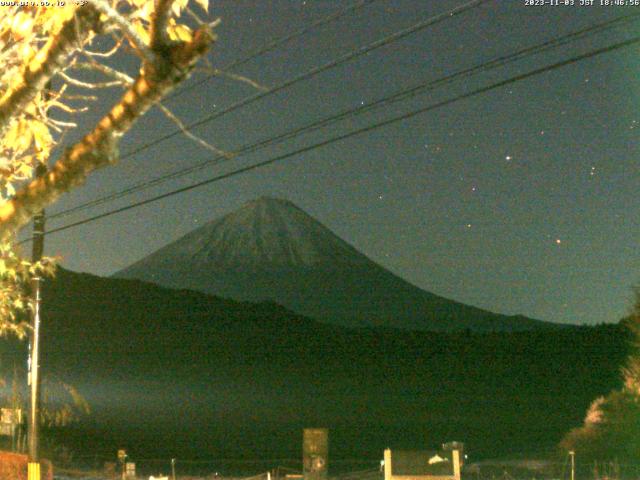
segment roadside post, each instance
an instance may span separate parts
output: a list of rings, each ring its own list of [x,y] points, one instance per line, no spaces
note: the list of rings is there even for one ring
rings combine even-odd
[[[40,325],[41,290],[42,278],[38,272],[32,279],[31,292],[33,301],[32,324],[32,330],[30,336],[30,353],[28,361],[29,372],[28,377],[28,383],[30,387],[30,407],[28,421],[28,451],[29,455],[28,470],[28,480],[40,480],[39,445],[39,425],[40,391],[39,359]],[[32,262],[39,262],[42,258],[44,244],[45,210],[38,210],[33,217],[32,250]],[[46,166],[41,164],[36,169],[36,177],[43,178],[47,170]]]
[[[124,449],[120,449],[117,453],[119,463],[121,464],[121,473],[122,471],[121,479],[124,480],[126,479],[126,463],[127,455],[125,450]]]

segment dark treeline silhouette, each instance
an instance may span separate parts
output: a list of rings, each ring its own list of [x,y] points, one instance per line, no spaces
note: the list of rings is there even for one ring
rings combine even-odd
[[[579,451],[583,459],[593,462],[595,475],[614,477],[621,476],[623,471],[636,478],[639,470],[635,467],[640,449],[640,290],[636,289],[636,300],[631,315],[622,321],[621,325],[628,333],[628,344],[626,349],[629,353],[621,370],[621,374],[623,382],[620,388],[616,389],[605,395],[597,397],[590,405],[582,426],[571,430],[561,441],[561,449]],[[596,463],[600,461],[600,469]]]
[[[626,357],[626,331],[618,325],[498,333],[448,332],[418,332],[379,328],[356,329],[324,324],[292,313],[276,304],[234,302],[190,291],[165,289],[140,281],[108,279],[60,270],[44,289],[42,367],[77,387],[92,407],[92,416],[60,437],[79,453],[113,452],[115,448],[129,448],[141,458],[298,458],[302,427],[325,426],[331,430],[331,458],[379,458],[384,448],[434,448],[446,440],[464,441],[472,459],[497,458],[518,454],[553,455],[564,433],[580,425],[591,400],[623,385],[619,369]],[[24,351],[12,342],[3,343],[4,358],[22,362]]]

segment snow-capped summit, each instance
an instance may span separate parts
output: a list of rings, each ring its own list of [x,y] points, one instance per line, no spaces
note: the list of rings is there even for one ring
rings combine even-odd
[[[427,330],[518,330],[535,328],[546,324],[522,317],[512,317],[496,314],[440,297],[416,287],[375,263],[288,200],[269,197],[262,197],[246,204],[239,209],[197,229],[119,272],[114,276],[150,281],[167,287],[191,289],[234,299],[253,301],[271,300],[299,313],[327,322],[353,326],[384,326],[396,328]]]
[[[145,263],[152,258],[157,262],[158,256],[171,258],[175,262],[193,262],[213,268],[238,269],[255,268],[312,267],[317,265],[335,262],[348,263],[361,263],[368,260],[353,248],[288,200],[269,197],[262,197],[246,204],[238,210],[205,225],[166,247],[144,260]]]

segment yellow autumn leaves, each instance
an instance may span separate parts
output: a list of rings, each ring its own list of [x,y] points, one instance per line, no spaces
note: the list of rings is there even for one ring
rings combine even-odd
[[[66,131],[82,123],[74,118],[56,118],[50,111],[58,109],[68,115],[76,115],[89,108],[98,97],[96,88],[82,92],[82,82],[73,80],[95,77],[78,75],[79,66],[87,66],[99,74],[119,73],[113,60],[136,52],[136,42],[142,41],[149,45],[153,21],[157,0],[104,0],[108,8],[100,10],[100,26],[94,30],[105,34],[106,44],[112,43],[115,56],[102,51],[104,44],[91,45],[96,35],[93,31],[84,31],[76,37],[71,51],[65,49],[65,63],[61,73],[53,78],[53,86],[44,87],[44,82],[31,82],[40,91],[34,96],[29,96],[3,124],[3,133],[0,139],[0,203],[8,200],[22,187],[32,180],[37,166],[47,163],[54,148],[61,143]],[[67,35],[75,14],[82,8],[92,8],[88,3],[81,7],[68,0],[66,6],[44,7],[7,6],[0,8],[0,99],[10,98],[22,86],[28,85],[31,72],[47,70],[48,53],[56,48],[56,42]],[[28,329],[25,312],[29,310],[30,303],[26,287],[33,275],[53,273],[54,263],[47,259],[35,265],[23,260],[11,243],[0,244],[0,335],[11,332],[22,337]],[[166,25],[168,39],[178,42],[192,41],[193,29],[199,22],[193,8],[208,12],[208,0],[176,0],[171,3],[171,15]],[[116,18],[107,17],[110,8],[116,13]],[[126,35],[134,36],[133,31],[139,38],[134,41]],[[77,29],[83,24],[76,19]],[[115,78],[106,76],[112,83]]]
[[[88,6],[78,7],[68,1],[66,6],[46,7],[21,7],[17,6],[0,9],[0,98],[9,93],[12,86],[28,68],[30,64],[39,64],[46,59],[41,58],[64,26],[73,16],[78,8],[89,8]],[[60,94],[53,100],[40,92],[24,111],[14,117],[0,142],[0,201],[8,199],[15,193],[17,184],[32,179],[36,164],[46,162],[56,142],[52,133],[52,126],[47,116],[51,105],[66,109]],[[151,26],[157,0],[115,0],[108,3],[127,21],[142,41],[149,45]],[[189,0],[175,0],[171,5],[172,16],[167,23],[167,33],[170,40],[187,42],[192,39],[193,29],[183,21],[178,21],[189,7]],[[208,11],[208,0],[194,0],[194,4],[204,11]],[[113,21],[102,14],[101,20],[112,29]],[[93,38],[90,34],[85,40],[89,44]],[[84,45],[78,45],[79,52]],[[130,42],[134,50],[136,44]]]
[[[16,7],[4,8],[0,10],[0,33],[10,32],[12,40],[16,42],[33,40],[34,35],[46,34],[55,35],[66,21],[73,17],[74,12],[77,7],[69,3],[69,5],[52,7]]]
[[[54,273],[55,265],[51,259],[45,259],[34,264],[25,260],[18,255],[11,244],[0,244],[0,336],[10,332],[22,338],[27,332],[28,317],[26,313],[32,308],[32,301],[28,294],[28,286],[31,278],[36,275],[50,276]]]
[[[46,8],[12,7],[0,10],[0,96],[5,95],[9,89],[23,73],[26,68],[50,38],[47,32],[57,32],[65,21],[73,16],[73,8]],[[36,97],[24,110],[13,116],[0,142],[0,198],[6,199],[15,193],[16,183],[31,179],[36,164],[47,160],[53,146],[54,140],[45,119],[47,107],[43,97],[43,93],[39,93]]]
[[[149,27],[155,7],[155,0],[129,0],[134,9],[130,16],[133,28],[141,39],[149,46],[150,40]],[[189,0],[175,0],[172,4],[172,16],[167,25],[167,32],[170,39],[174,41],[182,41],[187,42],[191,40],[193,32],[191,28],[183,23],[178,23],[175,19],[180,17],[185,9],[188,8]],[[195,3],[206,12],[208,11],[208,0],[195,0]]]
[[[45,46],[54,39],[66,21],[73,17],[75,7],[70,6],[62,7],[14,7],[0,9],[0,96],[5,95],[16,82],[39,53],[46,50]],[[16,183],[31,179],[36,165],[47,161],[55,140],[46,121],[47,107],[44,93],[40,92],[26,108],[14,116],[0,141],[0,197],[6,199],[15,193]]]
[[[18,181],[28,180],[33,176],[34,166],[39,162],[46,162],[54,143],[53,138],[48,127],[43,120],[35,116],[24,116],[12,122],[2,140],[3,156],[0,160],[0,172],[4,181],[3,185],[6,197],[15,194],[14,184]],[[6,161],[9,155],[12,161]]]

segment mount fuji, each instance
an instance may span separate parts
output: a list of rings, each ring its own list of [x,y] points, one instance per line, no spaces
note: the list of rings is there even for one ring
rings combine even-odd
[[[469,329],[473,331],[511,331],[553,327],[559,325],[518,316],[501,315],[444,298],[416,287],[371,260],[288,200],[262,197],[221,218],[210,222],[115,274],[117,278],[139,279],[172,288],[188,289],[244,301],[274,301],[296,312],[323,322],[353,327],[384,327],[428,331],[449,331]]]

